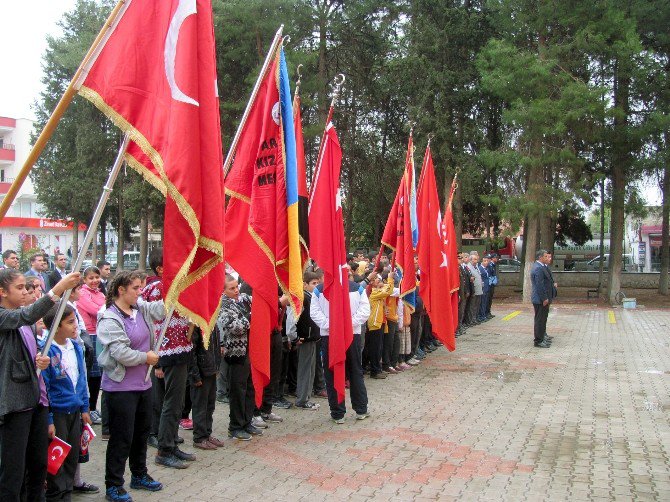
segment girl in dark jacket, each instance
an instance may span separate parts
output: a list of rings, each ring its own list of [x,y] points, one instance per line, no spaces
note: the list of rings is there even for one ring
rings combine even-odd
[[[28,296],[25,277],[14,269],[2,269],[0,273],[0,501],[20,500],[21,491],[25,481],[26,501],[38,501],[42,498],[46,476],[48,439],[47,435],[48,421],[48,404],[41,392],[37,369],[44,370],[51,360],[37,353],[36,341],[31,333],[29,337],[24,337],[18,328],[36,323],[59,300],[62,293],[78,284],[80,277],[79,273],[68,274],[45,295],[28,307],[22,308]]]

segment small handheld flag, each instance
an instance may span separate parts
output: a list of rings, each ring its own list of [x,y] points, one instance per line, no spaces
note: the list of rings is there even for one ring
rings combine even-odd
[[[57,437],[54,437],[48,448],[48,459],[47,470],[49,474],[53,475],[57,474],[64,461],[67,457],[71,449],[71,445]]]

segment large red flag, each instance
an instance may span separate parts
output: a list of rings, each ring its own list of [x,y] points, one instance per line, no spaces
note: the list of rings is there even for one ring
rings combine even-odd
[[[411,221],[411,215],[415,208],[412,203],[414,199],[414,182],[413,139],[410,133],[404,172],[393,205],[389,214],[382,238],[382,245],[389,247],[394,251],[395,264],[403,273],[400,286],[400,296],[411,312],[415,310],[415,300],[416,280],[414,258],[413,231]]]
[[[303,287],[300,266],[300,247],[298,237],[298,204],[293,117],[287,73],[281,49],[277,49],[251,106],[247,121],[244,125],[226,181],[226,194],[230,196],[226,211],[226,260],[252,288],[253,294],[249,340],[249,354],[257,406],[262,403],[263,389],[270,380],[270,334],[273,328],[280,327],[282,319],[278,319],[278,289],[290,294],[292,307],[298,314],[301,309]],[[299,293],[291,289],[291,285],[299,287]],[[290,214],[291,208],[295,210],[293,219]]]
[[[130,135],[131,142],[126,155],[126,161],[166,196],[163,277],[166,305],[174,304],[178,312],[208,332],[214,327],[224,283],[223,245],[224,237],[222,153],[211,0],[165,0],[160,2],[146,1],[128,2],[118,23],[112,26],[109,38],[82,82],[78,83],[80,94],[92,102],[119,127]]]
[[[312,180],[309,209],[310,247],[311,256],[324,272],[323,292],[329,303],[329,359],[328,363],[334,374],[334,385],[340,402],[344,399],[345,389],[345,368],[346,352],[353,339],[352,317],[349,296],[348,272],[341,199],[340,177],[342,154],[338,138],[331,122],[326,127],[323,144],[321,148],[321,156]]]
[[[420,270],[420,294],[430,318],[433,332],[440,341],[451,351],[455,350],[455,331],[458,323],[457,318],[453,316],[451,300],[451,282],[450,273],[455,270],[458,275],[458,263],[445,244],[442,218],[430,147],[427,146],[421,173],[418,194],[418,216],[420,233],[417,251]]]

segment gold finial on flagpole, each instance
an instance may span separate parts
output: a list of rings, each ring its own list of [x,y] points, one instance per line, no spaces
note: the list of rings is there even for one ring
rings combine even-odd
[[[302,77],[301,69],[304,65],[303,64],[299,64],[297,67],[296,74],[297,72],[297,78],[296,85],[297,87],[301,85],[301,81]]]
[[[341,73],[334,77],[334,87],[332,96],[331,107],[335,107],[334,106],[340,95],[342,87],[346,79],[344,74]]]

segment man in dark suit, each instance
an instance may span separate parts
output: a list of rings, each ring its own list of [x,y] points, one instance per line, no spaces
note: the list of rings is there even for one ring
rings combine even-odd
[[[37,277],[39,281],[42,294],[46,294],[49,289],[48,281],[48,277],[45,271],[46,271],[48,266],[42,253],[36,253],[30,257],[30,269],[23,274],[27,277],[32,276]]]
[[[110,279],[111,273],[111,265],[108,261],[104,260],[99,260],[96,265],[100,272],[100,276],[101,280],[100,283],[99,288],[102,293],[106,295],[107,293],[107,286]]]
[[[66,269],[67,259],[65,254],[59,252],[55,255],[54,260],[54,269],[48,273],[48,280],[47,285],[49,289],[53,288],[67,273]]]
[[[546,326],[550,305],[557,294],[557,284],[553,281],[553,277],[549,268],[551,261],[551,254],[545,250],[541,249],[536,252],[536,261],[533,265],[531,271],[531,279],[532,289],[531,300],[533,304],[535,313],[534,320],[534,347],[545,348],[550,347],[552,338],[546,335]]]

